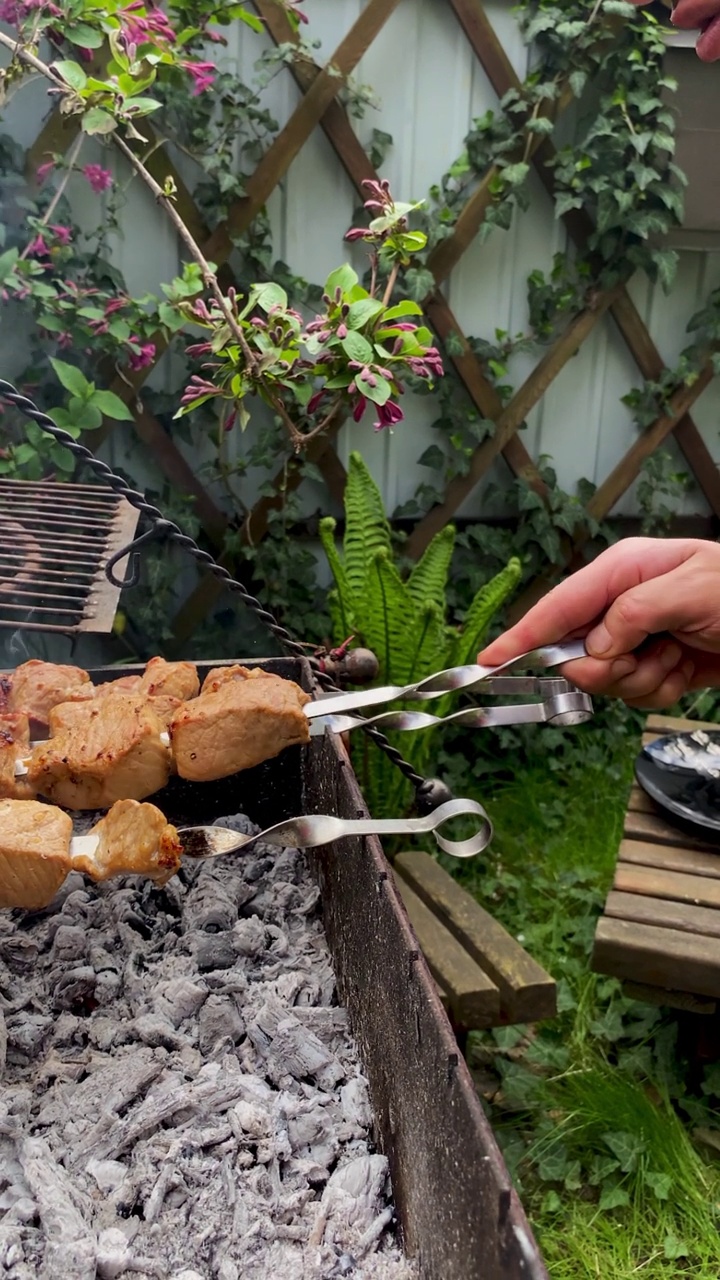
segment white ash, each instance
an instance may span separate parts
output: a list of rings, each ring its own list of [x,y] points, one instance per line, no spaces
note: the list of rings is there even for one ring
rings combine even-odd
[[[387,1160],[372,1149],[369,1094],[343,1008],[338,1006],[331,960],[319,917],[319,894],[302,853],[254,845],[250,854],[186,866],[164,889],[132,876],[97,887],[71,874],[51,907],[39,913],[0,912],[0,1273],[8,1280],[143,1280],[331,1280],[414,1280],[418,1271],[404,1258],[394,1235]],[[241,814],[221,822],[244,832],[256,831]]]

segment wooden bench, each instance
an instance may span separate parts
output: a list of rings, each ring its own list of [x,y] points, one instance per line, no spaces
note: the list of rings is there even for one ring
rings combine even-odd
[[[715,1014],[720,996],[720,840],[705,840],[698,831],[669,823],[662,811],[636,783],[630,796],[613,884],[596,929],[592,964],[595,971],[622,979],[628,995],[694,1013]],[[648,742],[667,733],[719,727],[711,724],[657,715],[649,716],[642,742]]]
[[[555,982],[527,953],[519,943],[489,914],[429,855],[421,851],[399,853],[393,864],[395,879],[420,946],[448,1013],[460,1045],[464,1049],[468,1031],[503,1025],[534,1022],[555,1016],[557,1008]]]

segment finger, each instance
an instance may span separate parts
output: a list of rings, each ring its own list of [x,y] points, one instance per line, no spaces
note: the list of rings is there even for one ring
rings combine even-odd
[[[478,661],[485,665],[500,664],[532,649],[564,639],[574,632],[586,634],[597,619],[602,618],[615,598],[641,583],[667,573],[690,558],[701,542],[692,540],[624,539],[604,552],[588,565],[563,581],[534,606],[523,619],[479,654]],[[617,655],[628,652],[635,646],[629,645],[613,651]]]
[[[586,642],[588,650],[593,656],[607,658],[633,651],[652,635],[664,631],[690,635],[701,626],[707,612],[707,601],[699,597],[698,583],[683,562],[657,577],[643,581],[616,595],[600,622],[587,635]]]
[[[671,641],[659,643],[641,655],[625,655],[609,662],[590,658],[564,665],[560,672],[572,683],[586,692],[597,695],[627,699],[640,697],[653,692],[663,681],[668,673],[679,664],[683,656],[681,646]]]
[[[692,674],[688,675],[688,670],[692,670],[692,663],[688,663],[667,675],[660,686],[650,694],[640,698],[627,700],[627,705],[642,710],[659,710],[670,707],[677,703],[689,690]]]
[[[652,697],[665,681],[680,665],[682,658],[682,651],[680,645],[669,643],[642,657],[634,671],[607,688],[607,694],[630,703],[643,698]]]

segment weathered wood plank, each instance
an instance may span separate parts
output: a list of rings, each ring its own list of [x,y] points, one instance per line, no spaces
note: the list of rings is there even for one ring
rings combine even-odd
[[[689,993],[654,987],[650,985],[628,980],[622,983],[623,992],[629,998],[663,1007],[675,1008],[690,1013],[706,1016],[714,1015],[717,1010],[717,1002],[709,998],[705,998]]]
[[[602,918],[597,925],[592,961],[593,969],[601,973],[658,987],[689,992],[703,996],[720,997],[720,940],[623,920]]]
[[[629,892],[613,889],[608,895],[604,910],[604,916],[688,932],[720,938],[720,911],[704,906],[697,906],[664,898],[645,896],[634,891]]]
[[[666,870],[621,861],[617,863],[613,885],[617,891],[628,894],[637,894],[646,897],[664,899],[699,907],[709,907],[720,911],[720,879]]]
[[[446,995],[449,1008],[456,1023],[472,1030],[497,1025],[500,1020],[500,998],[498,988],[429,908],[400,876],[396,874],[395,879],[414,931],[432,976]]]
[[[707,838],[693,827],[676,825],[656,813],[627,811],[625,821],[624,834],[627,839],[663,845],[706,850],[720,855],[720,844],[711,838],[710,831]]]
[[[502,927],[425,852],[400,853],[393,863],[397,872],[462,945],[497,986],[500,994],[500,1015],[503,1022],[531,1022],[556,1015],[556,986],[553,980]]]
[[[636,839],[624,838],[620,845],[619,860],[625,863],[694,875],[720,879],[720,848],[700,844],[696,846],[688,845],[675,847]]]
[[[652,713],[648,716],[645,727],[645,733],[660,737],[673,732],[693,732],[697,730],[716,730],[719,726],[710,721],[694,720],[656,713]]]

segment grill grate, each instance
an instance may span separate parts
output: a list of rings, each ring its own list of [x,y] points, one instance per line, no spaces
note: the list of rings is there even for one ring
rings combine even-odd
[[[106,579],[103,567],[110,557],[133,539],[140,514],[125,500],[102,486],[0,479],[0,628],[68,633],[79,632],[108,633],[112,627],[121,591]],[[115,575],[123,578],[126,562],[115,566]]]

